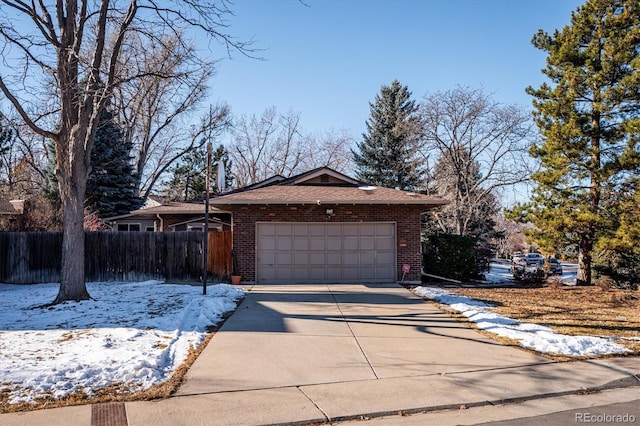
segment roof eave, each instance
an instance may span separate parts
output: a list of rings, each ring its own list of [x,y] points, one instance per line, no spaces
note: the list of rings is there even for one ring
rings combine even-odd
[[[214,204],[220,208],[224,208],[227,206],[252,205],[339,205],[343,204],[352,205],[416,205],[431,206],[435,207],[449,204],[449,201],[443,200],[362,200],[230,200]]]

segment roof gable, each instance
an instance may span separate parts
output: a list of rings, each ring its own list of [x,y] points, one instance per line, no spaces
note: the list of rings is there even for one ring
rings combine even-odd
[[[336,185],[357,186],[361,184],[361,182],[328,167],[321,167],[287,179],[287,185],[307,185],[311,184],[316,185]]]

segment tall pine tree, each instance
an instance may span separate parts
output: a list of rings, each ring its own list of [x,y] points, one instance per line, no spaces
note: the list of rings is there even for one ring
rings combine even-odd
[[[366,123],[366,131],[361,142],[357,142],[357,150],[352,150],[353,157],[356,167],[356,175],[358,179],[375,185],[406,190],[416,189],[421,186],[425,172],[424,168],[418,160],[417,155],[422,131],[418,114],[418,107],[411,98],[411,92],[398,81],[394,80],[390,86],[382,86],[380,92],[370,104],[370,117]]]
[[[532,148],[531,155],[539,160],[542,169],[531,177],[536,185],[531,203],[517,208],[522,218],[535,224],[543,239],[576,244],[578,248],[578,284],[589,285],[592,278],[592,259],[594,247],[611,224],[603,210],[609,188],[625,184],[637,164],[640,151],[640,3],[636,0],[589,0],[572,14],[571,24],[550,35],[540,30],[531,41],[535,47],[547,53],[547,65],[543,72],[552,84],[545,83],[537,89],[529,87],[526,91],[534,97],[535,116],[543,141]]]

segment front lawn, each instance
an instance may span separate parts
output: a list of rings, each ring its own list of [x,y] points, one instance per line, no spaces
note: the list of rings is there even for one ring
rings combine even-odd
[[[636,354],[640,354],[640,291],[608,289],[604,290],[598,287],[554,286],[547,286],[539,288],[448,288],[448,290],[456,294],[485,302],[494,306],[492,312],[523,322],[546,326],[561,334],[595,336],[608,338],[613,337],[615,342],[625,346]]]
[[[243,290],[224,284],[210,285],[205,296],[199,286],[165,284],[156,280],[138,283],[90,283],[86,285],[93,300],[49,306],[58,291],[58,284],[18,285],[0,284],[0,401],[0,412],[40,408],[81,403],[129,399],[144,399],[168,396],[174,391],[189,366],[204,346],[212,331],[237,305],[244,295]]]

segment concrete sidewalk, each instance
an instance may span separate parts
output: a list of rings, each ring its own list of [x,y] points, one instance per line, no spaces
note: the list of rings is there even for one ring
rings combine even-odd
[[[499,407],[522,407],[522,401],[537,402],[523,417],[610,402],[591,391],[615,388],[617,402],[634,401],[640,394],[640,357],[557,363],[524,350],[500,345],[455,320],[402,287],[394,285],[300,285],[296,286],[254,286],[238,309],[217,333],[187,374],[186,381],[175,396],[165,400],[123,404],[129,425],[227,425],[300,424],[374,419],[382,425],[419,421],[437,424],[470,424],[516,418],[497,414],[506,412],[517,416],[518,410],[504,410]],[[92,406],[81,406],[59,409],[0,415],[0,424],[91,424]],[[471,423],[460,422],[460,412],[472,414]],[[558,407],[561,400],[572,406]],[[539,407],[557,407],[550,412]]]

